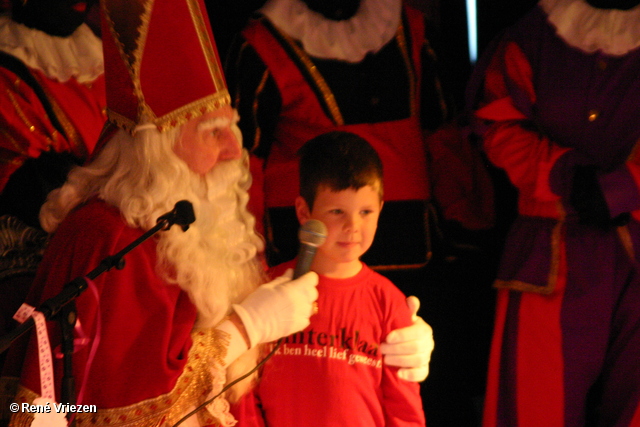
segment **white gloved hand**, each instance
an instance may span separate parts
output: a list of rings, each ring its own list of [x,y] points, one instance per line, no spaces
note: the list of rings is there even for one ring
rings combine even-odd
[[[270,342],[299,331],[309,325],[309,317],[313,314],[312,306],[318,295],[316,287],[318,283],[318,277],[316,273],[310,272],[295,280],[291,280],[292,274],[290,268],[284,275],[270,282],[259,287],[243,301],[239,304],[231,305],[242,321],[250,340],[251,347],[255,347],[257,344]]]
[[[433,333],[431,327],[420,317],[416,315],[420,305],[420,301],[415,296],[411,296],[406,299],[412,313],[413,325],[392,331],[387,335],[386,342],[381,344],[380,348],[383,355],[385,364],[400,367],[398,371],[398,377],[407,381],[418,382],[424,381],[427,377],[429,372],[429,363],[434,346]]]

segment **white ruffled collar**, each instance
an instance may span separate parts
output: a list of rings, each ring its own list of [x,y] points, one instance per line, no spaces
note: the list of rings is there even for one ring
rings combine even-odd
[[[12,55],[19,59],[29,67],[41,71],[51,78],[64,82],[74,77],[81,83],[89,83],[93,81],[104,72],[104,66],[101,40],[93,33],[87,25],[83,23],[70,37],[58,37],[49,35],[41,31],[27,27],[12,20],[7,15],[0,16],[0,50]]]
[[[558,35],[571,45],[588,53],[599,51],[610,55],[621,56],[640,46],[640,5],[626,11],[613,9],[609,10],[594,8],[583,0],[541,0],[539,4],[548,15],[548,19],[556,29]]]
[[[322,15],[309,9],[305,3],[300,0],[270,0],[259,10],[278,28],[294,39],[300,41],[308,54],[317,58],[342,60],[350,62],[360,62],[368,52],[374,53],[378,51],[393,38],[401,21],[401,0],[362,0],[359,9],[353,17],[347,20],[335,21],[326,18]]]

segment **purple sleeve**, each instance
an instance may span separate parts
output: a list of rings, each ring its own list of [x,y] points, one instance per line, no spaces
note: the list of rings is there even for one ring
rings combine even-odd
[[[624,213],[630,212],[640,208],[640,195],[636,183],[626,165],[623,165],[613,171],[608,173],[602,174],[598,177],[599,182],[612,218]]]

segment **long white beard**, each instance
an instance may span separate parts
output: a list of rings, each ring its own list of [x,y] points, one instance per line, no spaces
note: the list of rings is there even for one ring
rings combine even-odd
[[[189,294],[199,313],[198,327],[212,327],[226,315],[231,303],[238,302],[263,281],[262,269],[256,258],[257,251],[262,249],[262,241],[253,231],[254,220],[246,209],[247,194],[243,189],[242,181],[245,177],[238,160],[219,163],[205,178],[197,177],[197,182],[192,181],[190,187],[176,193],[184,193],[182,198],[192,202],[196,219],[187,231],[183,232],[179,227],[175,227],[161,235],[157,249],[160,272],[168,282],[177,284]]]
[[[242,161],[232,161],[220,163],[204,178],[192,174],[191,183],[175,201],[185,199],[192,202],[196,220],[186,232],[175,226],[160,237],[157,248],[160,272],[169,282],[177,284],[188,293],[198,312],[197,328],[213,327],[229,312],[231,303],[239,302],[264,281],[264,272],[255,254],[263,249],[263,241],[254,231],[255,220],[246,208],[248,197],[247,191],[250,181],[245,157]],[[227,383],[248,372],[256,365],[260,347],[256,347],[239,358],[227,368]],[[227,398],[231,401],[236,401],[253,386],[256,373],[250,378],[238,383],[227,392]]]

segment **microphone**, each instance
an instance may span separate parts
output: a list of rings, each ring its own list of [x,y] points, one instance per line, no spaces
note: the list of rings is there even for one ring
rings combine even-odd
[[[181,200],[176,203],[173,210],[161,216],[157,219],[157,223],[166,222],[162,230],[167,230],[174,224],[180,225],[183,231],[188,231],[189,225],[195,221],[195,216],[192,203],[186,200]]]
[[[300,247],[296,264],[293,275],[293,279],[296,279],[309,271],[318,247],[322,245],[325,241],[327,236],[327,228],[320,220],[309,220],[299,228],[298,237],[300,241]]]

